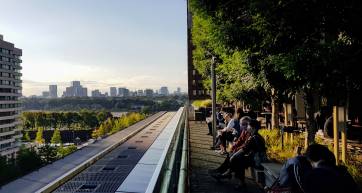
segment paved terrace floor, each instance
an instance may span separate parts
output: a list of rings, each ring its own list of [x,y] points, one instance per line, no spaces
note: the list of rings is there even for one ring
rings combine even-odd
[[[26,175],[3,186],[0,186],[0,193],[30,193],[35,192],[80,164],[84,162],[98,153],[110,146],[116,143],[126,136],[132,133],[144,125],[148,125],[165,112],[160,112],[145,119],[133,125],[110,136],[95,143],[89,145],[69,155],[64,158],[43,167],[38,170]]]
[[[208,174],[208,170],[217,168],[220,164],[224,161],[225,157],[218,154],[212,150],[210,148],[212,144],[212,136],[206,135],[208,132],[207,124],[203,122],[190,121],[190,150],[191,148],[190,157],[190,164],[191,168],[190,175],[190,193],[220,193],[225,192],[232,193],[241,192],[235,190],[234,187],[239,182],[235,179],[229,180],[225,179],[219,182],[217,181]],[[261,193],[263,192],[260,186],[251,178],[247,171],[246,173],[246,177],[247,189],[243,192],[254,193]]]

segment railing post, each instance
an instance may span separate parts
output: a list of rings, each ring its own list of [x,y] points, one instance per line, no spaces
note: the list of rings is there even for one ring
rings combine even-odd
[[[215,56],[212,56],[211,66],[211,70],[212,88],[212,124],[213,142],[213,146],[215,145],[216,141],[216,83],[215,66]]]
[[[337,106],[333,106],[333,127],[334,143],[334,152],[337,166],[339,163],[339,140],[338,123],[338,108]]]

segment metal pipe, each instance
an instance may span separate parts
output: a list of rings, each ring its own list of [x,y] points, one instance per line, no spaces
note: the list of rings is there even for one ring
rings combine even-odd
[[[183,135],[183,144],[181,162],[180,166],[179,177],[177,193],[185,193],[187,183],[188,169],[188,129],[188,123],[187,116],[188,112],[186,109],[186,114],[185,125]]]
[[[172,172],[174,169],[175,162],[176,158],[176,153],[179,148],[178,148],[180,145],[179,140],[180,142],[181,128],[181,127],[185,118],[185,112],[186,108],[184,108],[184,111],[181,120],[177,126],[177,131],[175,143],[172,149],[171,156],[169,161],[165,170],[165,173],[163,177],[159,193],[168,193],[168,192],[172,178]]]
[[[212,56],[211,65],[211,71],[212,89],[212,124],[213,142],[213,146],[215,145],[216,141],[216,83],[215,66],[215,56]]]

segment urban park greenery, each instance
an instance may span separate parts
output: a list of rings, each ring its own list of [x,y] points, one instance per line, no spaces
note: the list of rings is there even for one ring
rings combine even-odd
[[[294,93],[303,93],[306,106],[309,141],[313,141],[316,130],[316,125],[313,114],[318,110],[318,97],[327,97],[330,103],[335,105],[342,104],[348,105],[349,93],[361,90],[362,80],[359,74],[355,69],[359,64],[362,58],[362,32],[360,27],[362,3],[355,1],[317,1],[307,0],[285,1],[251,0],[232,1],[190,0],[190,6],[192,17],[192,25],[193,61],[196,69],[205,78],[204,85],[210,89],[210,71],[211,57],[216,57],[217,97],[219,102],[244,101],[250,104],[257,103],[266,99],[271,100],[273,105],[273,119],[276,120],[278,103],[288,101]]]

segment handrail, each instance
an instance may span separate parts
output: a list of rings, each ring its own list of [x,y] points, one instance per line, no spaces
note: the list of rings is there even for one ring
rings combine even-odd
[[[183,134],[183,144],[181,162],[179,174],[179,177],[177,193],[185,193],[187,189],[188,181],[188,166],[189,152],[188,133],[189,128],[188,119],[188,109],[186,105],[185,110],[186,108],[185,119],[185,128]]]
[[[183,108],[183,112],[177,129],[175,138],[174,145],[169,153],[170,156],[168,161],[165,163],[168,163],[164,167],[162,175],[159,176],[160,184],[159,189],[154,189],[153,192],[158,192],[163,193],[172,192],[183,193],[187,192],[188,182],[188,161],[189,157],[188,139],[188,110],[187,105]]]

